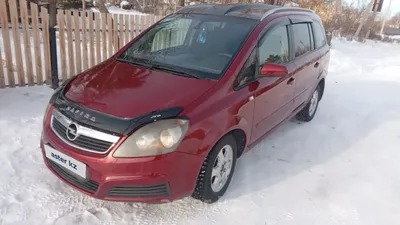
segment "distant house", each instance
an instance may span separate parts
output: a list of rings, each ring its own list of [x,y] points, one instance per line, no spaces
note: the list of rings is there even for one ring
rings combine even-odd
[[[386,27],[388,28],[385,28],[385,30],[384,34],[388,36],[396,36],[400,35],[400,29],[390,27]]]

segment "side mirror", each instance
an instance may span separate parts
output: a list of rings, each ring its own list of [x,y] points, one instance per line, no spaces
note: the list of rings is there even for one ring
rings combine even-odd
[[[284,76],[288,74],[288,72],[287,67],[283,65],[270,63],[265,63],[267,64],[264,64],[261,70],[261,73],[259,73],[263,76]]]

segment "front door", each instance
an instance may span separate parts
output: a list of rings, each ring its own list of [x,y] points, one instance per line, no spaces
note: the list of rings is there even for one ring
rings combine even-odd
[[[263,136],[267,132],[272,129],[288,117],[291,113],[293,109],[293,102],[295,86],[296,81],[293,76],[295,65],[290,59],[288,30],[289,20],[275,25],[267,29],[264,37],[260,41],[258,45],[258,74],[264,64],[271,63],[286,65],[290,74],[286,76],[274,77],[262,76],[258,76],[259,87],[255,92],[255,107],[253,125],[252,141],[255,141]]]

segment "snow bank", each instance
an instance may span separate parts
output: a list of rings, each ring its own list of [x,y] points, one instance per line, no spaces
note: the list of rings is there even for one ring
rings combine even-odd
[[[131,5],[128,1],[124,0],[122,2],[121,0],[120,6],[122,7],[123,6],[127,6]]]
[[[149,14],[142,13],[136,10],[127,10],[120,8],[119,8],[115,6],[108,6],[107,8],[110,13],[113,14],[119,14],[136,15],[147,15]],[[91,10],[95,12],[99,12],[100,11],[96,8],[91,8]]]
[[[393,35],[395,36],[390,36],[392,40],[393,39],[400,40],[400,35]]]

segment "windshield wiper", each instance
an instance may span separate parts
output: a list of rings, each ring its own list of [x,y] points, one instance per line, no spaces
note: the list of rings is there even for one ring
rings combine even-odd
[[[120,62],[136,65],[142,66],[147,68],[151,68],[152,67],[151,64],[146,63],[144,62],[140,62],[140,60],[135,58],[134,58],[130,60],[123,58],[117,58],[116,60]]]
[[[197,79],[201,79],[201,78],[197,76],[186,72],[175,68],[170,67],[157,64],[154,64],[150,66],[152,67],[150,68],[158,70],[165,71],[181,76],[193,78]]]
[[[130,60],[123,58],[117,58],[116,60],[120,62],[136,65],[142,66],[146,68],[164,71],[181,76],[193,78],[198,79],[203,79],[195,75],[187,73],[187,72],[171,67],[158,64],[152,64],[150,60],[134,58],[131,58]]]

